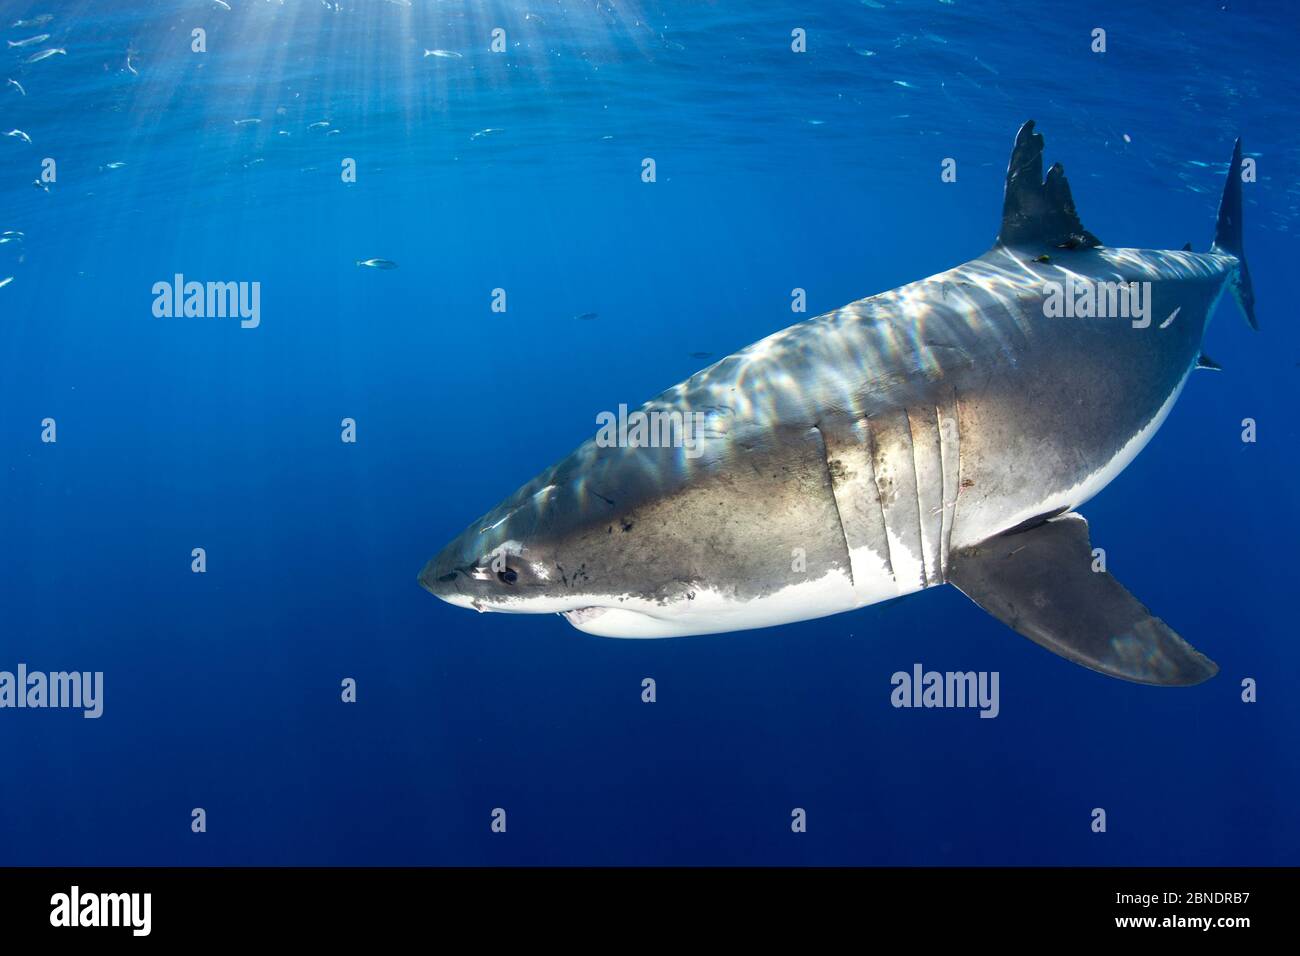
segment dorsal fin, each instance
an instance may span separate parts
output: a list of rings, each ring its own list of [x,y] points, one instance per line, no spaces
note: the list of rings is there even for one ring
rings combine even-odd
[[[1186,242],[1182,248],[1182,251],[1192,251],[1192,244],[1190,242]]]
[[[1201,369],[1221,371],[1223,367],[1203,352],[1199,356],[1195,367]]]
[[[1086,249],[1101,245],[1101,241],[1083,227],[1076,211],[1063,167],[1058,163],[1051,167],[1043,180],[1043,137],[1034,131],[1034,121],[1030,120],[1018,132],[1007,171],[1002,222],[997,244],[1005,246],[1047,246],[1055,248]]]

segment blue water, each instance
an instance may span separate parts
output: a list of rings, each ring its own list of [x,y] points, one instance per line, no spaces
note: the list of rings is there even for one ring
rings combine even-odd
[[[339,2],[41,2],[5,2],[1,37],[51,39],[0,52],[0,110],[0,156],[0,226],[26,235],[1,247],[0,414],[0,669],[103,671],[104,713],[0,709],[0,864],[1300,864],[1295,544],[1300,532],[1296,386],[1300,353],[1290,287],[1297,236],[1296,20],[1285,8],[1197,0],[1149,13],[1132,4],[898,3]],[[420,566],[475,517],[593,433],[597,411],[641,402],[712,361],[792,322],[790,289],[807,289],[808,316],[946,268],[985,251],[997,232],[1006,159],[1017,127],[1032,117],[1069,174],[1083,223],[1109,245],[1206,249],[1234,135],[1259,165],[1246,191],[1246,238],[1262,330],[1252,334],[1226,297],[1205,346],[1226,371],[1195,376],[1152,445],[1084,511],[1119,580],[1223,669],[1195,689],[1153,689],[1104,678],[1045,653],[946,588],[823,620],[752,632],[661,641],[611,641],[581,634],[557,616],[479,615],[438,602],[415,584]],[[889,676],[918,662],[931,669],[999,671],[1002,713],[891,708]],[[174,276],[261,283],[260,322],[154,317],[152,286]],[[1089,51],[1093,27],[1107,29],[1107,53]],[[791,833],[793,807],[808,811],[808,833]],[[807,30],[808,53],[790,52],[793,28]],[[496,26],[506,29],[508,53],[487,49]],[[942,159],[957,159],[957,183],[940,182]],[[387,272],[354,265],[371,256],[399,263]],[[1258,703],[1240,701],[1242,679],[1258,681]],[[657,703],[639,699],[644,676],[658,681]],[[34,29],[7,25],[44,12],[54,19]],[[492,289],[507,289],[508,312],[491,312]],[[341,419],[357,421],[357,443],[340,441]],[[1107,833],[1090,831],[1094,807],[1107,809]],[[641,182],[642,158],[656,159],[657,183]],[[489,831],[496,807],[508,811],[506,834]],[[56,419],[57,443],[41,442],[42,419]],[[207,833],[191,832],[192,809],[206,809]],[[193,28],[205,28],[207,53],[190,51]],[[1258,421],[1258,442],[1240,440],[1245,417]],[[342,159],[356,159],[357,182],[341,182]],[[207,550],[207,573],[190,572],[196,547]],[[351,677],[359,700],[342,703],[339,682]],[[57,180],[33,186],[51,157]]]

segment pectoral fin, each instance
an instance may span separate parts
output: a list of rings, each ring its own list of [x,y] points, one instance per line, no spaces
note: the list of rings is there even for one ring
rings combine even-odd
[[[947,579],[981,607],[1013,629],[1060,656],[1104,674],[1144,684],[1183,686],[1200,683],[1217,673],[1218,666],[1197,651],[1145,607],[1106,571],[1094,571],[1086,520],[1070,512],[1027,530],[998,536],[952,554]]]

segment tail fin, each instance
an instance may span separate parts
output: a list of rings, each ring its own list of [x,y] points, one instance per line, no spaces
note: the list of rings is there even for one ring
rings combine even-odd
[[[1211,251],[1236,257],[1239,263],[1233,280],[1233,292],[1247,320],[1253,329],[1259,330],[1254,311],[1254,296],[1252,283],[1244,252],[1242,234],[1242,219],[1241,141],[1239,137],[1235,143],[1232,159],[1222,197]]]

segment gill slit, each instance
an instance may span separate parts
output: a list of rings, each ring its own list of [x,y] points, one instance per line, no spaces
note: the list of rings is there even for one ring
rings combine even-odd
[[[897,583],[897,576],[894,566],[888,528],[884,497],[877,480],[876,471],[876,461],[877,443],[871,419],[864,416],[863,421],[867,444],[867,461],[871,469],[871,484],[877,490],[876,501],[880,510],[882,535],[885,552],[885,563],[891,578]]]
[[[817,434],[821,449],[827,490],[829,495],[831,506],[835,512],[835,516],[839,526],[841,540],[844,546],[845,562],[850,581],[850,587],[854,587],[854,577],[852,555],[848,540],[847,533],[836,495],[835,480],[831,470],[828,447],[818,422],[811,427]]]

